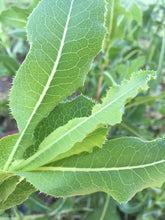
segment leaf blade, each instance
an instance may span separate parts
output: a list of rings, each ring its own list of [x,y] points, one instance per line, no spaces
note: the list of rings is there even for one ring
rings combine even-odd
[[[68,196],[89,194],[98,191],[103,191],[109,194],[119,202],[126,202],[134,196],[136,192],[148,187],[160,187],[165,180],[165,173],[164,175],[165,163],[164,154],[165,150],[164,146],[165,140],[161,139],[158,139],[154,141],[143,141],[137,138],[124,137],[106,142],[102,149],[96,148],[92,154],[84,153],[80,155],[71,157],[51,164],[47,166],[39,168],[32,172],[17,172],[21,175],[25,177],[38,188],[42,191],[55,196],[62,196],[66,197]],[[39,184],[37,176],[43,177]],[[45,179],[44,184],[42,180]],[[51,175],[51,182],[50,180]]]

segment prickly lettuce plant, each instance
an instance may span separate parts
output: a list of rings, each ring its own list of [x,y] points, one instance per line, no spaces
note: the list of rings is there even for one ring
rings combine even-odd
[[[141,91],[148,89],[148,81],[155,77],[155,71],[141,71],[133,73],[119,84],[115,84],[107,92],[105,97],[101,100],[101,104],[97,104],[90,99],[82,95],[75,98],[70,101],[66,101],[67,97],[84,84],[85,78],[91,66],[92,61],[101,49],[107,51],[111,42],[111,31],[113,23],[115,1],[93,0],[82,1],[78,0],[42,0],[29,17],[27,27],[27,34],[31,47],[26,59],[18,71],[14,81],[10,96],[10,105],[11,111],[18,124],[19,133],[1,139],[0,144],[0,208],[5,209],[22,202],[33,192],[37,190],[58,197],[89,194],[98,191],[104,191],[120,202],[128,201],[137,192],[147,187],[160,186],[165,180],[164,167],[164,139],[159,139],[149,142],[134,138],[125,137],[106,141],[106,135],[110,127],[121,122],[124,106]]]

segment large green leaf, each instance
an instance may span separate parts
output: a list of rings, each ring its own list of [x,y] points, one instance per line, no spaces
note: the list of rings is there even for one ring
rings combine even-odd
[[[148,187],[160,187],[165,180],[165,139],[159,139],[149,142],[134,138],[125,137],[106,142],[102,149],[96,148],[92,154],[87,153],[83,153],[77,156],[73,156],[37,169],[35,171],[27,172],[18,172],[18,174],[24,177],[42,192],[58,197],[64,197],[76,195],[82,195],[92,193],[98,191],[103,191],[109,194],[119,202],[126,202],[134,196],[136,192]]]
[[[121,86],[117,85],[111,88],[104,99],[103,98],[103,103],[98,105],[94,106],[91,116],[82,118],[78,118],[74,119],[67,124],[58,128],[47,137],[41,144],[38,151],[32,156],[23,162],[24,161],[20,161],[20,164],[16,164],[10,169],[18,169],[31,170],[43,165],[49,162],[58,158],[60,154],[63,154],[69,151],[78,142],[84,141],[82,140],[97,128],[101,127],[108,124],[113,125],[121,122],[122,115],[121,111],[125,104],[126,100],[133,97],[137,94],[140,89],[148,89],[147,83],[155,74],[150,71],[146,72],[140,71],[132,76],[130,80],[125,80]]]
[[[5,170],[7,170],[14,157],[21,157],[25,149],[32,144],[32,134],[36,126],[47,113],[49,113],[56,104],[68,96],[80,86],[82,86],[86,75],[90,67],[92,60],[101,48],[105,30],[104,25],[104,21],[105,5],[103,0],[88,0],[84,1],[76,0],[65,0],[61,1],[55,0],[42,0],[30,16],[27,27],[28,38],[31,45],[31,49],[25,61],[19,70],[15,79],[13,88],[10,96],[11,100],[10,104],[12,112],[18,124],[20,135],[17,141],[12,147],[13,149],[4,167]]]

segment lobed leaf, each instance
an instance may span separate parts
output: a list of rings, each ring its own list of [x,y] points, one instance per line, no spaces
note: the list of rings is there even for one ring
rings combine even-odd
[[[165,180],[165,161],[164,157],[165,153],[165,139],[159,139],[147,142],[136,138],[122,137],[124,138],[114,139],[106,142],[102,149],[95,148],[92,154],[84,153],[56,162],[49,164],[48,165],[29,172],[16,172],[20,175],[27,178],[27,180],[40,190],[40,191],[56,197],[66,197],[76,195],[80,195],[89,194],[98,191],[103,191],[111,195],[116,200],[119,202],[126,202],[132,198],[135,194],[137,192],[148,187],[160,187]]]

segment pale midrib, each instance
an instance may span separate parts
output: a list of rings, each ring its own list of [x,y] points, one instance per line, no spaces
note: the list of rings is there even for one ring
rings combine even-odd
[[[52,71],[45,87],[34,109],[26,125],[26,126],[22,132],[15,145],[12,152],[11,153],[4,167],[4,170],[7,170],[9,167],[16,152],[23,137],[33,118],[36,112],[44,98],[54,77],[55,74],[60,60],[63,48],[64,45],[67,32],[69,23],[72,10],[73,6],[73,4],[74,0],[71,0],[70,10],[69,11],[66,23],[63,34],[62,39],[58,53],[57,58],[53,67]]]
[[[141,169],[149,167],[154,166],[165,163],[165,160],[159,160],[161,161],[157,161],[152,163],[141,165],[131,166],[119,167],[105,168],[107,167],[97,168],[83,168],[67,167],[40,167],[34,170],[35,171],[54,171],[71,172],[100,172],[117,171],[128,170]]]
[[[14,18],[7,18],[11,21],[15,21],[17,22],[24,23],[26,26],[26,21],[22,19]]]
[[[75,126],[62,135],[57,139],[53,142],[50,143],[52,144],[46,145],[48,146],[44,148],[36,153],[24,162],[22,162],[21,166],[22,168],[31,162],[35,159],[37,158],[43,153],[47,150],[53,145],[63,138],[74,130],[81,126],[89,120],[94,117],[105,109],[109,107],[109,106],[117,101],[124,96],[129,92],[132,90],[133,90],[137,87],[140,87],[136,84],[137,85],[133,87],[133,88],[128,89],[126,92],[119,96],[115,99],[96,112],[87,118],[86,118]],[[139,82],[139,86],[140,85],[143,80]],[[20,164],[19,167],[20,169]],[[58,156],[57,154],[56,156]]]

